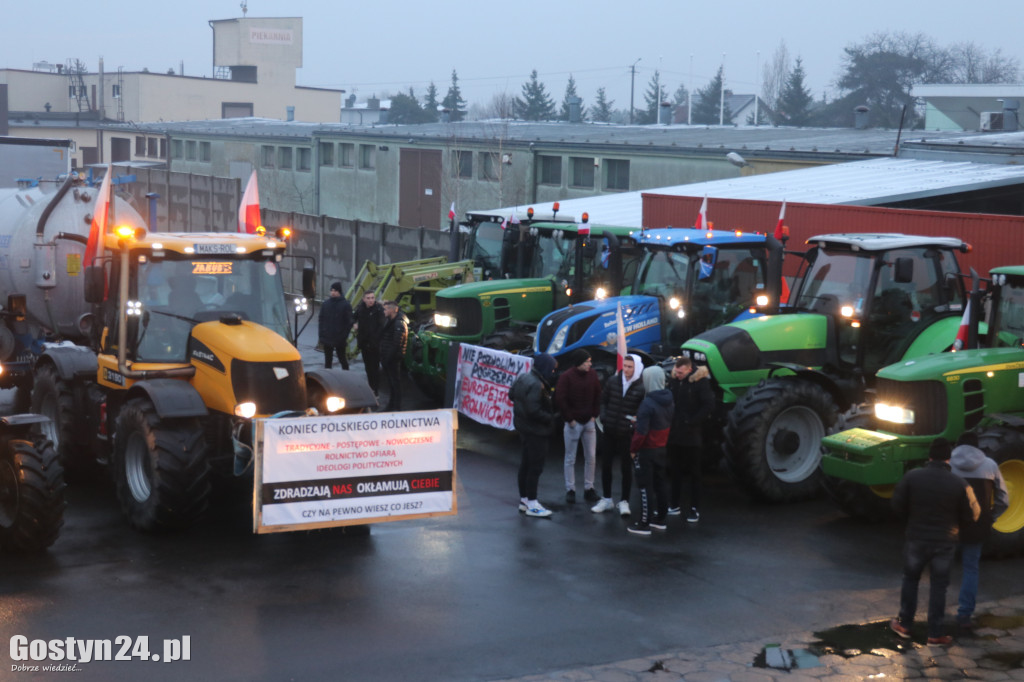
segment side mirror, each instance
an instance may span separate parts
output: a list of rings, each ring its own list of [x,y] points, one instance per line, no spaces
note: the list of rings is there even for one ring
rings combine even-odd
[[[893,278],[896,283],[909,283],[913,281],[914,259],[906,257],[898,257],[895,262]]]
[[[87,266],[84,271],[84,294],[86,302],[93,304],[99,304],[104,301],[106,292],[105,285],[105,274],[103,266]]]
[[[302,271],[302,295],[306,298],[312,301],[315,297],[316,293],[316,273],[315,268],[307,264]]]
[[[701,280],[707,279],[711,277],[714,271],[715,266],[717,262],[717,248],[709,245],[703,247],[700,263],[700,269],[698,277]]]

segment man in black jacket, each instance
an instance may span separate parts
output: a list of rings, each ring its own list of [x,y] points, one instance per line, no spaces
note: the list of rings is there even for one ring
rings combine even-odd
[[[372,291],[367,291],[353,313],[357,335],[357,341],[363,360],[368,382],[375,395],[379,394],[380,374],[380,339],[385,320],[383,307],[376,300],[376,294]]]
[[[518,376],[509,390],[509,398],[513,406],[514,427],[521,441],[521,459],[518,475],[518,484],[520,497],[519,510],[528,516],[542,518],[551,516],[551,512],[538,501],[538,483],[547,453],[549,440],[555,424],[551,385],[557,363],[551,355],[540,354],[534,357],[531,370]]]
[[[400,311],[396,301],[386,301],[383,307],[386,320],[380,338],[380,360],[389,388],[388,402],[385,411],[401,411],[401,367],[406,349],[408,330],[404,315]]]
[[[925,567],[930,567],[930,586],[927,643],[944,646],[952,643],[952,637],[943,634],[946,592],[950,577],[950,570],[958,539],[959,527],[978,521],[980,508],[971,487],[962,479],[952,473],[950,465],[951,447],[947,440],[939,438],[932,443],[927,464],[904,475],[894,489],[891,502],[896,513],[906,520],[903,575],[899,616],[891,621],[890,627],[900,637],[909,638],[917,605],[919,581]]]
[[[682,356],[677,359],[673,368],[669,387],[674,399],[674,416],[667,446],[667,454],[670,483],[669,515],[679,515],[681,511],[682,481],[684,474],[688,472],[690,479],[689,511],[687,515],[687,522],[694,523],[699,521],[703,440],[703,427],[714,406],[714,398],[708,371],[705,366],[695,367],[689,357]]]
[[[353,313],[351,305],[342,294],[342,284],[338,282],[333,282],[330,287],[329,297],[322,302],[318,319],[318,336],[324,352],[326,369],[332,368],[334,354],[337,353],[342,369],[348,370],[347,346],[348,340],[353,324]]]
[[[629,455],[629,446],[633,433],[637,410],[645,394],[641,376],[644,368],[640,356],[631,353],[624,358],[622,370],[607,380],[601,394],[600,418],[603,429],[602,446],[600,454],[603,496],[590,510],[594,513],[601,513],[616,508],[612,498],[614,459],[619,458],[621,476],[621,489],[620,510],[628,509],[633,476],[633,462]]]

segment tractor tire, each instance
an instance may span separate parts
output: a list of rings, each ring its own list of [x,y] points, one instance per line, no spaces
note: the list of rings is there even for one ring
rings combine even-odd
[[[210,473],[203,428],[198,419],[161,420],[149,400],[136,398],[129,401],[118,415],[113,453],[115,484],[122,510],[132,526],[142,531],[156,531],[187,527],[200,517],[209,504],[211,489]]]
[[[51,441],[63,468],[71,476],[86,471],[91,461],[89,446],[91,442],[83,415],[77,409],[72,387],[60,378],[56,368],[51,365],[44,365],[36,374],[31,406],[31,412],[48,417],[50,421],[40,427],[44,436]]]
[[[822,486],[826,493],[844,513],[856,519],[872,523],[878,523],[892,519],[894,515],[891,505],[891,497],[895,485],[877,486],[869,486],[844,479],[822,475]],[[835,424],[829,431],[829,435],[853,428],[867,428],[873,424],[873,411],[870,405],[861,403],[840,414]]]
[[[991,533],[983,548],[985,556],[999,557],[1004,556],[1018,556],[1024,553],[1024,432],[1007,426],[995,426],[978,433],[979,447],[998,464],[1010,495],[1008,508],[995,522]]]
[[[42,551],[55,542],[62,526],[65,504],[63,470],[51,442],[41,439],[34,444],[30,441],[10,438],[0,443],[2,450],[0,457],[0,550],[27,553]]]
[[[520,331],[514,330],[505,330],[505,331],[494,333],[484,338],[480,345],[487,348],[494,349],[517,354],[530,349],[533,345],[533,339]]]
[[[743,396],[729,414],[725,429],[726,457],[734,477],[752,498],[766,502],[792,502],[813,497],[820,492],[821,440],[838,419],[838,409],[831,395],[819,385],[795,377],[762,381]]]

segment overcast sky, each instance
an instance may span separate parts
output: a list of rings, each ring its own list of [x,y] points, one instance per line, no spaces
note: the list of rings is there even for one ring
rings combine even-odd
[[[966,40],[1024,61],[1024,5],[1019,3],[967,4],[858,0],[835,2],[784,0],[742,0],[735,2],[660,0],[637,2],[602,0],[515,0],[508,2],[449,0],[417,2],[322,0],[249,0],[249,17],[301,16],[304,20],[304,66],[298,72],[298,84],[347,90],[360,98],[413,89],[420,98],[433,80],[443,97],[455,68],[464,98],[470,103],[488,104],[495,93],[518,94],[534,68],[557,104],[561,102],[569,75],[573,74],[585,106],[592,105],[597,88],[604,86],[616,109],[629,107],[631,65],[636,61],[635,105],[640,107],[653,71],[658,68],[670,96],[681,83],[700,89],[724,62],[726,87],[740,94],[759,90],[759,70],[784,40],[792,58],[802,56],[812,96],[834,95],[844,47],[882,30],[922,32],[944,46]],[[43,4],[19,3],[20,21],[12,20],[13,5],[6,2],[0,27],[0,67],[31,69],[34,62],[61,63],[77,57],[93,72],[102,56],[107,70],[177,71],[182,62],[186,76],[212,75],[212,31],[207,20],[241,17],[238,0],[191,0],[114,4],[49,0]]]

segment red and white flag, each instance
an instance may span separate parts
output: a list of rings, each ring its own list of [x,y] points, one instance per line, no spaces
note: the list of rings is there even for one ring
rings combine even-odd
[[[242,197],[238,213],[237,232],[254,234],[257,227],[261,224],[258,186],[256,169],[254,169],[248,182]]]
[[[617,327],[616,334],[617,360],[617,371],[622,371],[624,360],[627,354],[627,348],[625,328],[622,313],[621,302],[617,302],[616,323]]]
[[[782,240],[784,235],[784,221],[786,206],[785,198],[781,207],[778,221],[773,235],[776,240]]]
[[[84,263],[86,267],[93,265],[101,247],[102,235],[106,234],[110,205],[112,199],[111,188],[112,166],[108,165],[107,171],[101,183],[97,196],[88,238],[84,256]]]
[[[695,229],[707,229],[707,196],[705,195],[699,210],[697,220],[695,225]]]
[[[454,219],[456,215],[455,206],[454,200],[451,204],[450,209],[448,213],[448,218],[450,221]]]
[[[970,321],[970,310],[971,302],[968,300],[953,346],[953,350],[956,351],[964,349],[967,344]]]

